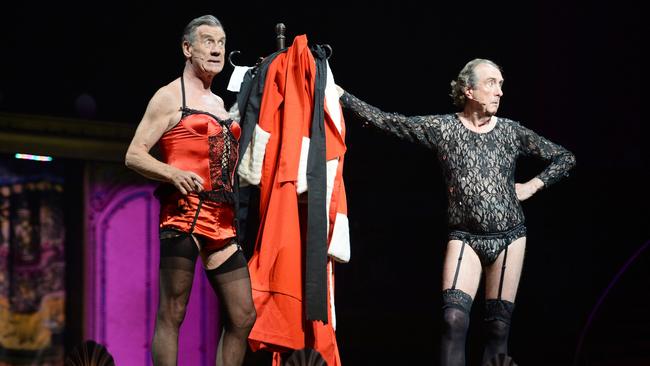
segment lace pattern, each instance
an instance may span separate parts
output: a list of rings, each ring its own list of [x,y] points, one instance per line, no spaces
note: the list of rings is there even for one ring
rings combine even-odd
[[[449,307],[454,307],[459,309],[467,313],[470,312],[473,300],[471,296],[461,290],[457,289],[447,289],[442,292],[443,304],[443,309]]]
[[[506,231],[524,222],[524,215],[515,191],[514,172],[517,158],[526,155],[535,156],[550,163],[537,177],[549,186],[568,174],[575,164],[575,158],[573,154],[561,146],[546,139],[516,122],[505,118],[498,118],[495,128],[487,133],[476,133],[466,128],[456,114],[419,116],[409,117],[395,113],[386,113],[346,92],[341,98],[342,105],[363,121],[399,138],[409,141],[419,143],[436,152],[441,165],[447,188],[449,225],[452,230],[461,230],[475,234],[482,234]]]
[[[514,311],[515,304],[509,301],[505,300],[487,299],[485,305],[485,321],[499,320],[505,322],[506,324],[510,324],[513,311]]]
[[[208,137],[209,151],[209,163],[210,178],[214,189],[210,192],[206,192],[204,195],[215,201],[233,203],[234,201],[233,194],[234,174],[238,157],[238,141],[233,135],[229,128],[232,121],[229,120],[225,122],[221,122],[223,127],[220,133],[216,135]]]
[[[468,244],[475,252],[478,256],[483,266],[493,263],[504,249],[514,241],[519,238],[526,236],[526,228],[522,223],[517,226],[503,233],[496,233],[484,235],[478,235],[458,230],[454,230],[449,233],[449,240],[459,240]]]

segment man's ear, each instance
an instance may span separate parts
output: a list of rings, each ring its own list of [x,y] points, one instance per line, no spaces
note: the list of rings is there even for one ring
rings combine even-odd
[[[183,41],[182,43],[182,47],[183,53],[186,58],[190,58],[191,56],[191,52],[190,47],[191,49],[191,44],[187,41]]]
[[[466,87],[464,93],[466,99],[470,100],[474,100],[473,95],[473,89]]]

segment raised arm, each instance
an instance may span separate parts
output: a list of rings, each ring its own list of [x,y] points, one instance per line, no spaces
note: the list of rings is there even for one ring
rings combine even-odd
[[[174,95],[165,88],[161,88],[151,99],[143,117],[137,128],[126,154],[125,161],[126,166],[144,176],[148,178],[173,184],[181,193],[186,194],[191,191],[201,192],[203,180],[199,175],[193,172],[184,171],[155,159],[150,153],[151,148],[155,145],[167,129],[172,126],[172,121],[179,111],[173,107],[178,105],[178,101],[175,100]]]
[[[414,116],[410,117],[395,113],[388,113],[368,104],[349,93],[340,89],[342,106],[352,112],[366,123],[375,126],[380,129],[407,141],[420,143],[430,148],[435,149],[439,140],[440,122],[433,116]]]

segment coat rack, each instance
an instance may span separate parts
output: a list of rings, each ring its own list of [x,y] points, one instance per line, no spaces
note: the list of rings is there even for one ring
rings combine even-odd
[[[281,50],[286,48],[286,37],[285,35],[286,31],[286,27],[284,23],[277,23],[275,27],[276,39],[276,50]],[[234,50],[229,53],[228,58],[229,63],[233,68],[238,66],[233,60],[234,56],[241,53],[239,50]],[[328,51],[326,56],[328,60],[331,56],[333,52],[332,47],[328,44],[324,44],[323,46]],[[264,59],[261,56],[257,63],[258,64]]]

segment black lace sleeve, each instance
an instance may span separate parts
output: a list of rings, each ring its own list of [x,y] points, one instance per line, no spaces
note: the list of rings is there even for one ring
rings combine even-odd
[[[386,132],[387,132],[407,141],[420,143],[431,149],[435,149],[439,141],[440,121],[433,116],[416,116],[408,117],[400,114],[384,112],[373,106],[368,104],[345,91],[341,98],[342,106],[352,112],[367,124],[371,124]]]
[[[517,124],[517,129],[521,152],[525,155],[530,155],[539,157],[545,161],[552,162],[537,177],[544,182],[544,187],[548,187],[562,178],[568,176],[568,172],[576,165],[575,155],[563,147],[548,140],[529,129]]]

